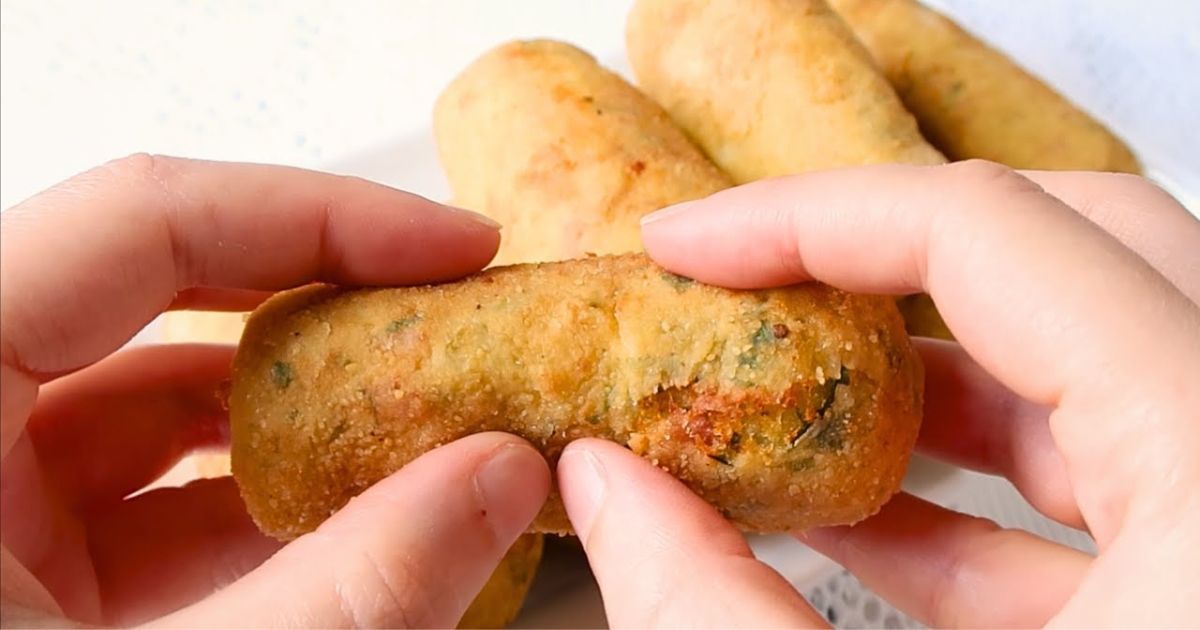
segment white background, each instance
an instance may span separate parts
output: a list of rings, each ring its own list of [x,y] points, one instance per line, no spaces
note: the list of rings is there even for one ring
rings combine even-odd
[[[59,0],[5,0],[0,6],[0,207],[6,208],[50,184],[104,160],[138,151],[317,167],[427,125],[434,98],[456,71],[485,49],[509,38],[549,36],[575,42],[606,60],[620,59],[626,0],[476,0],[271,1],[257,0],[118,0],[103,2]],[[937,0],[975,28],[1110,123],[1133,144],[1146,162],[1197,191],[1200,187],[1195,147],[1200,144],[1200,81],[1200,1],[1189,0]]]

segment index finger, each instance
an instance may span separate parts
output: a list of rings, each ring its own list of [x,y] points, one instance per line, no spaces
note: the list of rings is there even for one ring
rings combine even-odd
[[[490,260],[499,242],[498,226],[483,217],[363,180],[277,166],[223,163],[140,155],[113,162],[78,176],[3,213],[3,327],[3,363],[36,373],[57,373],[93,362],[116,348],[171,303],[178,291],[194,287],[276,290],[317,280],[360,285],[420,283],[450,279],[479,269]]]
[[[31,407],[37,383],[94,362],[118,348],[171,303],[179,291],[195,287],[276,290],[318,280],[360,285],[421,283],[451,279],[480,269],[493,257],[499,241],[498,226],[487,218],[363,180],[277,166],[223,163],[137,155],[88,171],[3,213],[0,234],[0,358],[3,375],[3,451],[7,449]]]
[[[880,293],[929,292],[960,342],[981,365],[1026,399],[1059,406],[1050,427],[1070,466],[1077,496],[1098,538],[1103,539],[1123,511],[1134,481],[1158,474],[1177,474],[1171,467],[1191,460],[1182,443],[1199,431],[1187,418],[1198,402],[1188,377],[1200,372],[1200,312],[1179,290],[1120,242],[1015,171],[987,162],[968,162],[936,167],[880,166],[815,173],[761,182],[730,190],[650,216],[642,226],[647,253],[665,267],[698,280],[735,287],[781,285],[815,278],[849,290]],[[1098,485],[1112,483],[1124,489],[1112,502],[1095,495]],[[1131,443],[1154,453],[1153,462],[1125,456]]]

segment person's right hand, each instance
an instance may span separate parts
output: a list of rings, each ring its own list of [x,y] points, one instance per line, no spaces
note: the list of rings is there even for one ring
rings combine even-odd
[[[883,293],[929,292],[961,345],[920,339],[927,375],[925,418],[919,449],[968,468],[1005,475],[1042,514],[1095,536],[1097,557],[901,494],[876,516],[858,525],[798,533],[800,539],[843,565],[900,609],[933,626],[1022,626],[1052,623],[1077,627],[1185,624],[1196,621],[1192,609],[1200,598],[1200,225],[1171,197],[1139,178],[1121,174],[1016,172],[990,163],[969,162],[937,167],[881,166],[810,174],[756,183],[656,213],[643,221],[643,240],[650,256],[673,272],[727,287],[767,287],[816,279],[852,291]],[[754,559],[743,539],[717,512],[664,473],[615,445],[585,439],[567,447],[557,468],[563,500],[593,564],[613,626],[825,625],[822,620],[778,574]]]

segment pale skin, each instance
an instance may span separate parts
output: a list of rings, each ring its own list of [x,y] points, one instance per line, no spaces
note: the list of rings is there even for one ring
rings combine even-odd
[[[0,360],[2,364],[2,594],[5,625],[63,622],[197,626],[451,626],[545,498],[551,476],[541,456],[516,437],[484,433],[435,450],[368,490],[318,529],[282,548],[254,530],[228,477],[127,498],[192,449],[222,444],[226,419],[215,393],[228,375],[229,347],[172,346],[113,353],[155,314],[169,308],[242,309],[273,291],[315,280],[361,285],[400,285],[454,279],[487,265],[501,237],[489,220],[368,182],[285,168],[134,156],[85,173],[4,213],[0,239]],[[847,289],[880,293],[930,292],[961,344],[920,341],[929,379],[920,450],[964,466],[1005,475],[1045,515],[1096,536],[1098,558],[901,495],[864,524],[796,533],[908,613],[934,626],[1181,625],[1200,592],[1200,251],[1200,224],[1171,198],[1137,177],[1086,173],[1019,173],[992,164],[972,162],[938,167],[870,167],[797,176],[740,187],[647,217],[642,235],[649,254],[674,272],[730,287],[772,286],[816,279]],[[587,439],[568,446],[556,470],[566,507],[587,551],[613,627],[822,626],[826,624],[780,575],[754,559],[737,531],[680,483],[614,444]]]

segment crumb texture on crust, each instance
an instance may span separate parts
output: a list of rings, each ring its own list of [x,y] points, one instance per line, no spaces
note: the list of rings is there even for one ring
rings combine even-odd
[[[948,18],[914,0],[829,0],[872,54],[908,109],[914,113],[927,137],[954,160],[981,158],[1022,169],[1111,171],[1141,173],[1140,164],[1128,146],[1098,121],[1000,52],[970,34]]]
[[[915,119],[851,29],[823,0],[638,0],[628,17],[626,37],[630,60],[641,86],[703,147],[710,157],[739,183],[821,169],[882,163],[943,164],[946,158],[923,137]],[[947,339],[954,338],[927,296],[914,296],[899,302],[911,334]]]
[[[507,552],[483,588],[471,603],[459,624],[463,628],[504,628],[516,618],[536,574],[542,553],[543,538],[542,534],[527,534],[520,537]],[[164,341],[176,343],[237,343],[242,334],[247,313],[177,311],[165,314],[163,330]],[[226,452],[200,452],[191,455],[197,478],[210,478],[228,476],[231,472],[230,454]]]
[[[665,272],[640,254],[491,269],[456,283],[416,288],[352,290],[318,287],[289,292],[268,301],[251,318],[235,362],[231,404],[234,471],[251,514],[266,533],[288,539],[309,531],[358,493],[422,453],[470,433],[491,430],[511,431],[533,442],[552,463],[569,441],[589,435],[619,442],[678,477],[745,530],[767,532],[858,521],[874,512],[898,489],[919,427],[923,372],[892,299],[850,294],[817,283],[763,291],[735,291],[706,286]],[[555,494],[534,523],[534,531],[564,533],[570,526]]]
[[[940,164],[945,158],[922,137],[915,121],[849,28],[823,0],[638,0],[629,14],[626,30],[627,51],[639,83],[707,153],[712,160],[740,183],[820,169],[878,163]]]
[[[700,198],[732,185],[728,177],[710,162],[658,105],[581,49],[561,42],[540,40],[509,42],[483,55],[455,78],[438,99],[434,113],[434,129],[439,155],[457,204],[492,217],[506,227],[496,263],[539,262],[580,257],[588,253],[614,254],[641,250],[639,218],[669,204]]]

